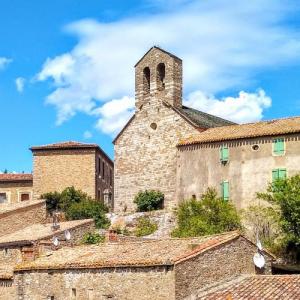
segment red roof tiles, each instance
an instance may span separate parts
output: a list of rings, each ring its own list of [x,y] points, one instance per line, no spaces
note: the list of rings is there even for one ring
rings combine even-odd
[[[244,278],[238,281],[237,280],[233,280],[219,287],[214,288],[214,292],[207,291],[202,293],[202,295],[198,294],[197,300],[245,300],[252,300],[256,299],[263,300],[272,300],[277,299],[296,300],[300,299],[300,275],[258,275]]]
[[[198,144],[212,142],[249,138],[267,136],[273,136],[285,134],[300,133],[300,117],[292,117],[294,118],[279,119],[275,120],[252,123],[236,125],[232,125],[224,126],[220,127],[210,128],[196,135],[190,137],[186,139],[181,140],[178,145],[180,146]]]
[[[55,149],[69,149],[88,148],[96,148],[100,147],[96,144],[93,144],[83,143],[75,141],[65,141],[67,142],[62,142],[44,145],[38,146],[33,146],[29,149],[34,150]]]
[[[33,179],[33,178],[32,174],[0,174],[0,182],[11,182],[28,181],[32,181]]]

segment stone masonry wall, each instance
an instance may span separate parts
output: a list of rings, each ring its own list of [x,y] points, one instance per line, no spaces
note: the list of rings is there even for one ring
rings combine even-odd
[[[135,195],[140,191],[148,189],[156,189],[162,191],[165,195],[165,208],[172,208],[176,203],[175,199],[176,179],[176,159],[177,152],[176,145],[181,138],[196,132],[196,129],[186,121],[171,108],[164,105],[160,99],[154,98],[146,104],[144,104],[142,109],[136,113],[135,117],[131,123],[117,140],[115,144],[115,178],[114,182],[115,188],[115,211],[123,211],[127,206],[127,211],[131,211],[135,210],[135,206],[133,202]],[[158,126],[155,130],[150,127],[153,122]]]
[[[81,190],[95,199],[96,197],[96,178],[95,149],[90,150],[63,150],[39,151],[33,152],[33,163],[34,167],[33,176],[33,184],[34,198],[37,199],[43,194],[49,192],[56,191],[60,192],[67,187],[73,186],[77,189]]]
[[[46,205],[45,201],[40,201],[40,202],[27,205],[27,206],[19,208],[6,212],[0,213],[0,236],[11,233],[36,223],[44,223],[46,219]]]
[[[11,280],[0,279],[0,300],[13,300],[17,299],[16,291],[16,287],[14,282],[15,281]]]
[[[176,299],[181,300],[187,298],[192,300],[199,290],[211,284],[215,284],[219,281],[230,279],[231,277],[243,274],[255,274],[256,270],[253,261],[253,256],[256,252],[258,248],[242,237],[239,238],[228,243],[208,251],[176,265],[175,270]],[[266,263],[264,274],[271,274],[271,258],[265,255]]]
[[[179,147],[178,154],[179,156],[177,166],[177,201],[181,201],[185,199],[190,199],[194,194],[198,199],[205,192],[208,187],[215,187],[220,194],[221,190],[220,185],[223,180],[229,181],[229,197],[239,209],[244,208],[250,205],[257,204],[256,193],[261,192],[266,190],[268,183],[272,181],[272,170],[279,168],[286,168],[287,172],[287,176],[293,176],[300,172],[300,134],[291,134],[293,135],[280,136],[285,138],[285,155],[281,156],[274,156],[272,152],[272,141],[277,137],[265,137],[224,142],[229,148],[229,162],[223,165],[220,161],[220,148],[223,143],[219,142],[196,145],[183,147]],[[251,147],[258,144],[258,150],[254,151]]]
[[[32,192],[33,188],[32,186],[32,182],[28,182],[24,181],[26,182],[1,182],[0,185],[0,193],[3,192],[7,193],[8,199],[7,203],[15,203],[20,201],[19,196],[19,194],[23,192],[26,193],[30,193],[31,198],[32,196]]]
[[[127,267],[121,268],[66,270],[32,271],[15,272],[15,279],[18,286],[18,300],[34,300],[47,299],[52,296],[56,299],[96,300],[116,299],[121,300],[154,300],[159,300],[174,299],[175,294],[174,279],[174,274],[172,270],[167,270],[163,267],[154,267],[132,268]]]

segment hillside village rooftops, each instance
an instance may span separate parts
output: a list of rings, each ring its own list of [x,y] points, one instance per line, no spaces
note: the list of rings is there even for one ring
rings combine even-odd
[[[29,201],[25,201],[13,203],[2,203],[0,206],[0,219],[2,216],[2,214],[8,213],[13,211],[25,208],[32,206],[38,205],[45,204],[45,200],[31,200]]]
[[[291,134],[300,132],[300,117],[292,117],[290,118],[278,119],[253,123],[234,125],[225,126],[214,128],[210,128],[198,134],[182,140],[179,142],[178,146],[182,146],[189,145],[205,143],[249,138],[268,136],[276,136],[284,134]]]
[[[219,284],[213,289],[209,290],[205,289],[203,292],[193,299],[202,300],[213,300],[236,299],[259,299],[264,300],[283,299],[296,300],[300,299],[300,275],[258,275],[254,276],[242,276],[223,284]]]
[[[74,248],[65,248],[52,253],[51,255],[41,257],[35,261],[29,262],[25,262],[17,266],[15,270],[31,270],[36,269],[40,270],[55,269],[68,269],[91,268],[126,267],[166,266],[170,266],[179,263],[202,253],[208,250],[234,240],[242,236],[236,231],[222,234],[197,238],[153,240],[137,241],[110,242],[99,245],[85,246],[78,246]]]
[[[44,224],[34,224],[25,228],[12,233],[0,237],[0,248],[16,245],[29,245],[36,241],[47,239],[59,234],[64,233],[65,230],[69,230],[83,225],[95,222],[91,219],[86,219],[84,220],[79,220],[63,222],[59,223],[60,227],[58,230],[54,231],[52,229],[52,223]]]
[[[0,182],[15,182],[32,181],[33,179],[33,178],[32,174],[26,174],[24,173],[20,174],[6,173],[8,174],[2,173],[4,174],[0,174]]]

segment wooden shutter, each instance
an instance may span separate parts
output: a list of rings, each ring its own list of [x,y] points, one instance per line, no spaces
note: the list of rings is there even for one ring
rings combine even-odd
[[[220,160],[223,162],[225,162],[229,160],[229,151],[228,146],[223,146],[225,145],[221,146],[220,151]]]
[[[272,170],[272,178],[273,182],[277,180],[278,178],[279,180],[279,169],[276,169]]]
[[[228,181],[224,181],[221,183],[221,187],[222,197],[224,201],[228,201],[229,199],[229,183]]]
[[[273,151],[275,155],[284,155],[284,149],[285,151],[284,147],[285,149],[284,139],[282,138],[278,139],[275,139],[273,142]]]
[[[287,175],[286,169],[279,169],[278,172],[278,178],[281,179],[285,179],[286,177],[286,173]]]

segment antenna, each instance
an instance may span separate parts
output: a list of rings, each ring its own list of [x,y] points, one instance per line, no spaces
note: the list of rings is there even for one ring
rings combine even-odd
[[[258,231],[256,237],[257,242],[256,245],[259,251],[262,251],[263,249],[261,241],[259,240]]]
[[[59,244],[59,241],[57,237],[54,237],[52,241],[53,244],[56,248]]]
[[[257,268],[261,269],[263,268],[265,264],[265,260],[264,256],[259,253],[255,253],[253,257],[253,261],[256,267],[259,267]]]
[[[71,234],[69,230],[65,230],[64,234],[65,236],[65,238],[68,242],[71,238]]]

